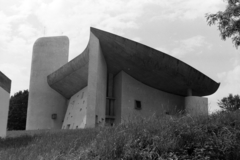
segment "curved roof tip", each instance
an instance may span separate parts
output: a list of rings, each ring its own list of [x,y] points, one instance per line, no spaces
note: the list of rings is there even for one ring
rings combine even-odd
[[[136,65],[140,68],[143,73],[150,69],[150,74],[144,73],[144,75],[148,75],[150,77],[144,78],[141,77],[140,73],[134,73],[127,70],[123,65],[130,64],[126,62],[123,63],[125,64],[117,63],[124,68],[120,68],[122,69],[136,79],[152,87],[162,90],[166,92],[173,93],[183,96],[187,96],[187,89],[190,88],[193,90],[193,94],[197,96],[203,96],[210,95],[216,92],[220,85],[221,84],[216,82],[207,76],[191,66],[174,57],[163,52],[157,50],[145,45],[114,34],[91,27],[90,30],[99,40],[103,49],[103,53],[106,59],[108,64],[113,65],[115,62],[108,61],[108,59],[114,59],[114,54],[119,54],[121,58],[131,57],[132,59],[127,61],[132,62],[137,61]],[[158,83],[163,83],[170,88],[168,88],[161,85]],[[176,91],[173,90],[171,86],[176,87]],[[126,52],[120,52],[116,49],[123,50]],[[156,76],[156,72],[163,75]],[[114,52],[110,47],[115,48]],[[112,45],[106,45],[110,43]]]
[[[205,96],[210,95],[216,92],[219,87],[220,83],[218,83],[194,68],[178,59],[167,54],[157,50],[145,45],[128,39],[90,26],[90,32],[99,40],[101,47],[102,52],[104,56],[108,67],[108,71],[114,75],[118,74],[121,71],[123,71],[144,84],[159,90],[173,94],[183,96],[188,96],[188,90],[191,89],[193,96]],[[68,92],[67,97],[71,96],[78,89],[82,89],[76,87],[72,88],[69,86],[61,89],[62,84],[70,82],[71,77],[65,76],[67,77],[55,76],[58,75],[53,73],[48,76],[48,78],[51,82],[50,86],[61,93]],[[66,69],[76,61],[82,62],[88,56],[89,44],[83,52],[85,54],[81,55],[81,54],[71,61],[59,69],[58,74],[62,72],[66,72],[65,75],[69,75],[73,76],[76,71]],[[81,78],[76,76],[75,75],[74,79],[78,79],[76,86],[80,86]],[[85,79],[83,83],[87,83]],[[89,39],[93,38],[91,35]],[[74,75],[80,74],[79,72]],[[58,81],[59,85],[56,85]]]

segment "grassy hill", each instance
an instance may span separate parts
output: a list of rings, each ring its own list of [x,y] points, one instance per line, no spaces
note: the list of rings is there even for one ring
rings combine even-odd
[[[6,160],[11,159],[33,160],[37,159],[42,160],[54,159],[59,160],[82,160],[86,159],[103,160],[123,159],[130,160],[166,160],[209,160],[236,160],[240,159],[240,111],[234,112],[220,112],[207,117],[193,117],[189,116],[173,117],[169,116],[159,117],[153,116],[148,119],[135,118],[132,122],[113,127],[109,127],[90,129],[68,130],[53,131],[49,130],[39,131],[13,131],[8,133],[8,138],[0,140],[0,159]]]

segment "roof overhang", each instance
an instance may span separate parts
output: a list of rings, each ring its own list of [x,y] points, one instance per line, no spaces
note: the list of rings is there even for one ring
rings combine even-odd
[[[0,87],[4,89],[6,92],[10,93],[11,87],[11,80],[5,75],[0,71]]]
[[[101,30],[94,28],[90,28],[91,32],[99,39],[102,51],[106,61],[109,72],[115,75],[121,71],[125,72],[137,80],[151,87],[170,93],[177,95],[184,96],[188,96],[187,90],[191,88],[193,96],[205,96],[213,94],[219,87],[220,83],[217,83],[210,78],[194,68],[179,60],[169,55],[139,43]],[[69,98],[87,85],[89,53],[89,44],[80,56],[78,56],[59,69],[48,76],[48,82],[51,87],[67,98]]]

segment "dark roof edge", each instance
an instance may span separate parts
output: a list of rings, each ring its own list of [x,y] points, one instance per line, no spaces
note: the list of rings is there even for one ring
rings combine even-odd
[[[4,89],[6,92],[10,93],[11,89],[11,80],[4,74],[0,71],[0,87]]]

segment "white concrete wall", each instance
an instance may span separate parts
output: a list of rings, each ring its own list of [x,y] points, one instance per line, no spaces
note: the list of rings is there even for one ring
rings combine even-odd
[[[7,124],[8,116],[9,106],[9,102],[10,94],[2,88],[0,86],[0,136],[1,138],[5,138],[6,136]]]
[[[190,96],[189,97],[185,97],[185,110],[186,114],[189,114],[193,116],[202,115],[208,115],[208,99],[204,97]]]
[[[104,125],[106,105],[106,98],[107,78],[107,66],[103,55],[101,49],[99,41],[95,35],[91,33],[90,37],[89,46],[89,60],[88,81],[88,95],[87,102],[87,120],[86,127],[94,127],[97,125]]]
[[[50,88],[47,82],[47,76],[51,73],[60,68],[60,67],[68,62],[68,58],[69,42],[68,38],[64,36],[57,37],[44,37],[37,40],[34,44],[33,48],[32,61],[30,81],[28,106],[26,130],[47,129],[59,129],[62,127],[62,123],[64,118],[67,106],[65,98],[54,90]],[[52,114],[57,114],[57,119],[52,119]]]
[[[119,75],[115,77],[115,84],[117,84],[117,81],[121,81],[121,89],[115,87],[115,94],[116,102],[115,104],[116,110],[119,110],[119,106],[121,106],[121,122],[131,120],[132,118],[137,116],[146,117],[152,116],[154,114],[158,116],[164,115],[167,113],[171,115],[177,114],[178,113],[184,109],[184,97],[179,96],[171,94],[155,89],[144,84],[138,81],[130,76],[124,72],[120,72],[121,76]],[[141,110],[139,110],[135,109],[135,100],[141,101],[141,106],[142,106]],[[116,122],[119,122],[119,118],[117,114],[116,117]],[[121,78],[121,80],[117,80],[117,78]],[[117,112],[114,113],[118,114]]]
[[[85,87],[70,98],[67,110],[65,116],[62,128],[63,129],[70,129],[85,128],[86,122],[86,117],[87,99],[87,87]],[[69,125],[69,128],[68,127]]]

